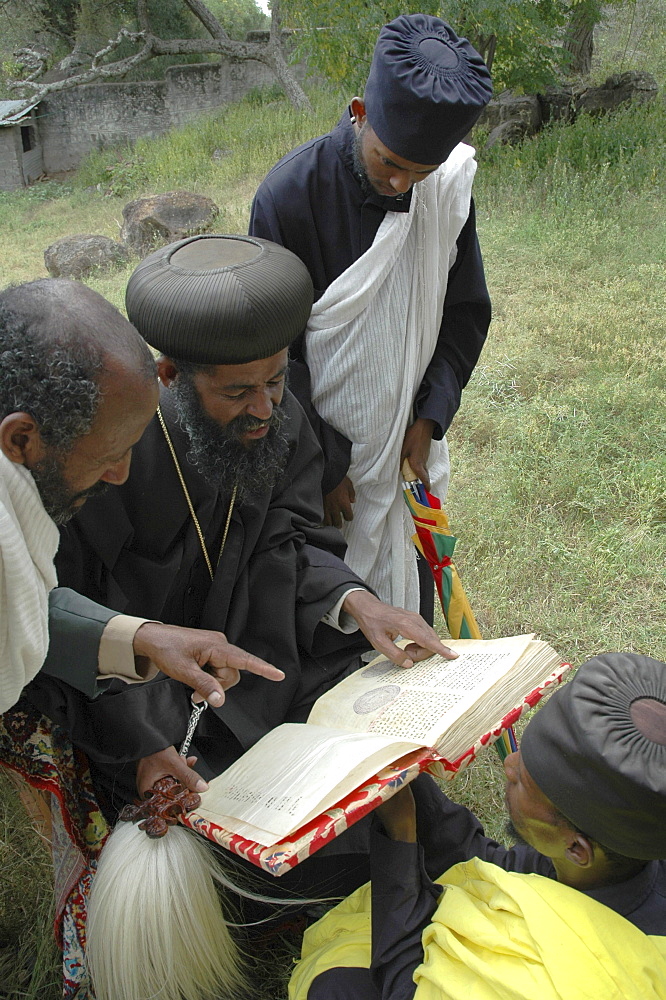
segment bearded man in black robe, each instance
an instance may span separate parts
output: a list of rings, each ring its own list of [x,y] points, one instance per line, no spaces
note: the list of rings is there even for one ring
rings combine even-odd
[[[167,772],[197,791],[278,723],[304,721],[315,698],[360,664],[360,654],[372,645],[404,667],[435,652],[451,655],[433,630],[416,614],[382,604],[343,562],[344,544],[336,529],[322,526],[320,449],[303,411],[285,386],[288,344],[305,324],[312,300],[312,285],[304,264],[285,248],[251,237],[194,237],[154,253],[138,266],[127,287],[128,316],[147,341],[162,353],[157,364],[162,385],[159,412],[136,447],[127,483],[88,503],[80,516],[63,530],[57,566],[60,582],[120,611],[171,624],[223,631],[230,641],[278,666],[286,675],[277,685],[255,675],[245,675],[220,708],[206,711],[198,724],[191,752],[199,759],[194,772],[174,749],[184,740],[191,708],[188,690],[166,678],[146,685],[144,692],[115,684],[95,703],[51,679],[33,687],[31,695],[45,714],[66,726],[74,743],[87,753],[101,809],[111,821],[121,807]],[[413,641],[403,650],[393,643],[398,634]]]

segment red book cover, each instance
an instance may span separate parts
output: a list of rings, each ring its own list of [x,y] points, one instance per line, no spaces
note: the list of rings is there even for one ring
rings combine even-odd
[[[416,777],[422,771],[430,769],[439,777],[452,777],[474,760],[480,750],[494,743],[503,731],[511,727],[563,678],[571,666],[563,663],[545,682],[527,695],[491,729],[455,761],[447,761],[431,748],[424,748],[399,759],[344,797],[336,804],[280,842],[267,847],[230,832],[194,810],[180,819],[188,827],[275,876],[280,876],[339,835]]]

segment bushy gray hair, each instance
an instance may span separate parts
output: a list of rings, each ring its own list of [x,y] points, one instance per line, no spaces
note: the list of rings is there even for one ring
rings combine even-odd
[[[28,323],[0,301],[0,420],[12,412],[27,412],[36,420],[45,444],[67,452],[75,440],[90,431],[101,397],[99,378],[104,366],[104,356],[100,347],[93,343],[47,344]]]
[[[70,450],[75,440],[91,430],[102,396],[100,384],[110,359],[117,359],[149,381],[155,380],[154,359],[142,338],[112,305],[95,292],[80,283],[61,279],[42,279],[8,289],[0,293],[0,420],[12,412],[27,412],[36,420],[45,444],[63,452]]]

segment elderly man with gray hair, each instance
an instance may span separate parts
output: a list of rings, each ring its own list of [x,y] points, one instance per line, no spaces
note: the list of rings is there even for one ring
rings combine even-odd
[[[88,498],[128,478],[132,450],[155,412],[158,397],[155,364],[147,345],[127,320],[101,296],[78,282],[49,278],[6,289],[0,297],[0,712],[12,707],[46,660],[45,669],[94,697],[111,675],[130,682],[148,679],[161,670],[194,688],[217,706],[224,701],[223,689],[236,683],[242,668],[279,681],[283,673],[229,644],[221,633],[178,628],[119,614],[57,585],[54,561],[59,542],[58,526],[68,521]],[[77,662],[76,678],[67,665]]]

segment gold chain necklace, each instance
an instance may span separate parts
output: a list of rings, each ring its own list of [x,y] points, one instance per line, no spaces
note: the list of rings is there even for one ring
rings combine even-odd
[[[214,578],[214,572],[200,524],[192,503],[190,495],[170,436],[160,407],[158,406],[157,415],[174,463],[176,470],[201,547],[212,582]],[[237,482],[233,489],[216,566],[220,561],[226,542],[237,491]]]

